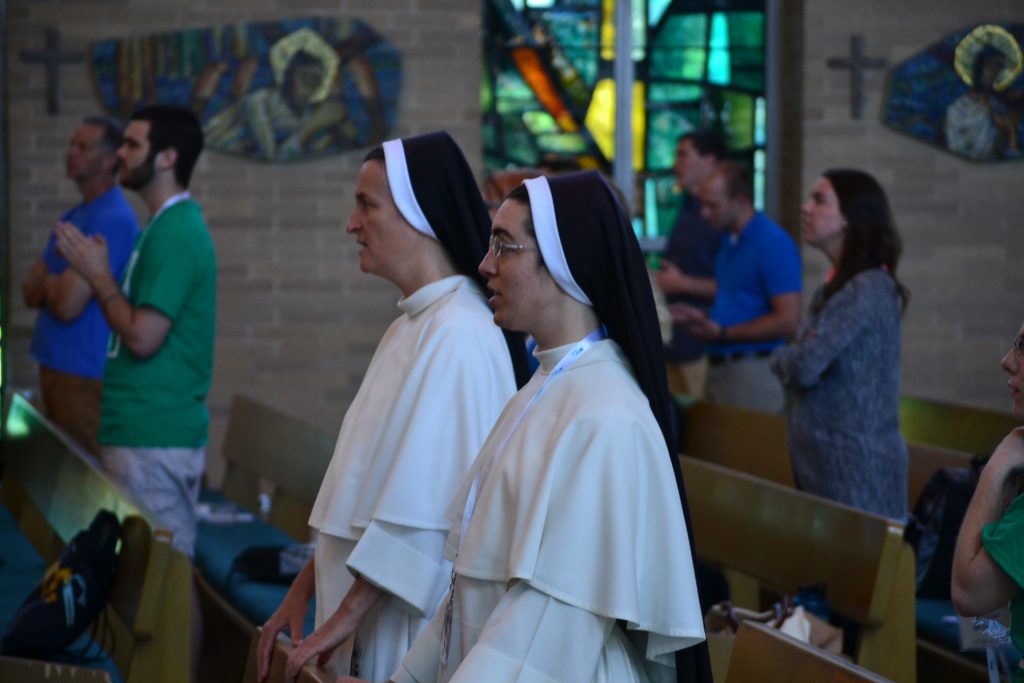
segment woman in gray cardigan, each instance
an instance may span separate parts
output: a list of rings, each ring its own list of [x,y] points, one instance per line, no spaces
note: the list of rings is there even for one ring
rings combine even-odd
[[[802,210],[804,242],[824,252],[834,268],[830,278],[814,294],[807,319],[802,323],[792,343],[774,352],[771,367],[786,389],[789,419],[789,448],[795,481],[800,489],[888,517],[902,519],[907,515],[907,451],[899,430],[900,319],[908,294],[895,276],[901,245],[884,191],[873,177],[858,170],[829,170],[816,182]]]

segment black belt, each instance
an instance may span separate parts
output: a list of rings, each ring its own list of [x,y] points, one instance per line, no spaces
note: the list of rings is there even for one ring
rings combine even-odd
[[[771,355],[771,350],[761,350],[757,351],[738,352],[710,355],[708,360],[710,365],[721,365],[748,358],[763,358]]]

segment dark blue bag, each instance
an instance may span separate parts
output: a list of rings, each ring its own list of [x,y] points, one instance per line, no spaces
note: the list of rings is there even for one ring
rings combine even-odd
[[[11,626],[0,643],[0,654],[33,658],[47,658],[66,650],[98,617],[108,601],[117,567],[117,545],[120,533],[120,524],[116,516],[108,510],[100,510],[87,529],[75,535],[56,562],[47,570],[39,585],[30,593],[20,607]]]

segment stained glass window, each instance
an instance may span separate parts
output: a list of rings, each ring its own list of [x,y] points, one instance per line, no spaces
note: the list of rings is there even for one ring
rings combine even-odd
[[[765,69],[765,0],[633,0],[634,111],[633,115],[634,161],[638,184],[632,195],[645,237],[668,234],[681,199],[672,171],[677,137],[689,131],[704,128],[715,130],[725,138],[730,156],[748,165],[754,173],[758,207],[763,206],[766,132]],[[614,155],[614,82],[615,0],[484,0],[485,29],[482,98],[485,162],[491,171],[516,167],[597,168],[610,173]]]

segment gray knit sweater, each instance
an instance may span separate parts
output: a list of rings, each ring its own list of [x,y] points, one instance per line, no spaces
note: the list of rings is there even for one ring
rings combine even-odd
[[[787,390],[790,456],[797,488],[875,513],[903,520],[907,513],[907,452],[898,425],[900,357],[900,300],[893,280],[885,270],[874,269],[857,274],[822,306],[823,288],[816,290],[811,310],[820,309],[802,323],[793,343],[774,351],[770,365]]]

